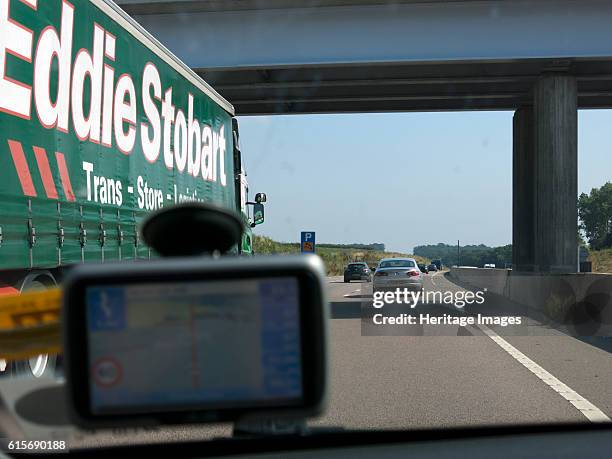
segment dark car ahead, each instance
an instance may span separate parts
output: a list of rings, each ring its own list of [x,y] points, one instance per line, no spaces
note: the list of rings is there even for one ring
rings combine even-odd
[[[349,282],[352,280],[366,280],[366,282],[370,282],[372,278],[372,273],[366,262],[355,262],[348,264],[344,271],[344,283]]]
[[[438,269],[437,265],[432,263],[433,264],[428,265],[428,270],[434,272],[438,271]]]
[[[421,272],[428,275],[429,271],[428,265],[424,264],[418,264],[418,266]]]

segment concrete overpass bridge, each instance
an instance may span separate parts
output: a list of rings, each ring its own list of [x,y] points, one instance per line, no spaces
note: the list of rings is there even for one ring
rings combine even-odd
[[[514,110],[513,163],[513,260],[516,270],[547,272],[576,272],[577,260],[577,108],[612,107],[612,2],[601,0],[240,0],[119,0],[119,4],[164,44],[234,104],[238,114],[321,113],[453,110]]]

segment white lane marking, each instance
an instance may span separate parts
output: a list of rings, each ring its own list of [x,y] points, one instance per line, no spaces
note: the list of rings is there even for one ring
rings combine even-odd
[[[564,398],[583,414],[590,422],[612,422],[612,420],[602,411],[597,407],[561,381],[498,335],[486,325],[479,324],[478,327],[498,345],[552,389]]]
[[[360,293],[361,291],[361,289],[357,289],[355,290],[354,290],[350,293],[344,295],[344,297],[349,297],[354,296],[355,293]]]
[[[434,277],[440,274],[440,273],[441,272],[437,271],[435,272],[430,275],[430,279],[433,285],[436,286],[437,286],[437,285],[433,279],[433,277]]]

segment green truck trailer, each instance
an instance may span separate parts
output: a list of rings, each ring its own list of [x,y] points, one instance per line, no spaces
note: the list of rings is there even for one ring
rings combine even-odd
[[[241,212],[248,228],[236,252],[252,253],[251,227],[263,221],[263,194],[256,195],[255,203],[248,203],[248,187],[242,164],[234,107],[113,3],[103,0],[0,0],[0,295],[57,284],[63,268],[75,263],[144,259],[155,256],[139,237],[138,224],[149,211],[184,201],[202,201]],[[247,203],[255,205],[253,222],[249,219]]]

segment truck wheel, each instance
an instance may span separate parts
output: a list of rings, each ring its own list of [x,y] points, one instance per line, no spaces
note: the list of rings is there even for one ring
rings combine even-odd
[[[12,375],[13,372],[12,367],[12,363],[3,359],[0,359],[0,378],[8,377]]]
[[[55,376],[56,365],[58,362],[58,357],[54,355],[42,354],[25,360],[14,362],[14,374],[29,377],[40,378],[44,376],[51,377]],[[26,278],[22,285],[21,291],[24,292],[41,290],[45,290],[52,286],[56,285],[55,280],[51,275],[41,275],[32,279]],[[40,279],[44,277],[45,283]]]
[[[35,357],[28,359],[28,363],[30,371],[34,377],[38,378],[42,377],[45,373],[49,366],[49,362],[50,356],[47,354],[42,354]]]

